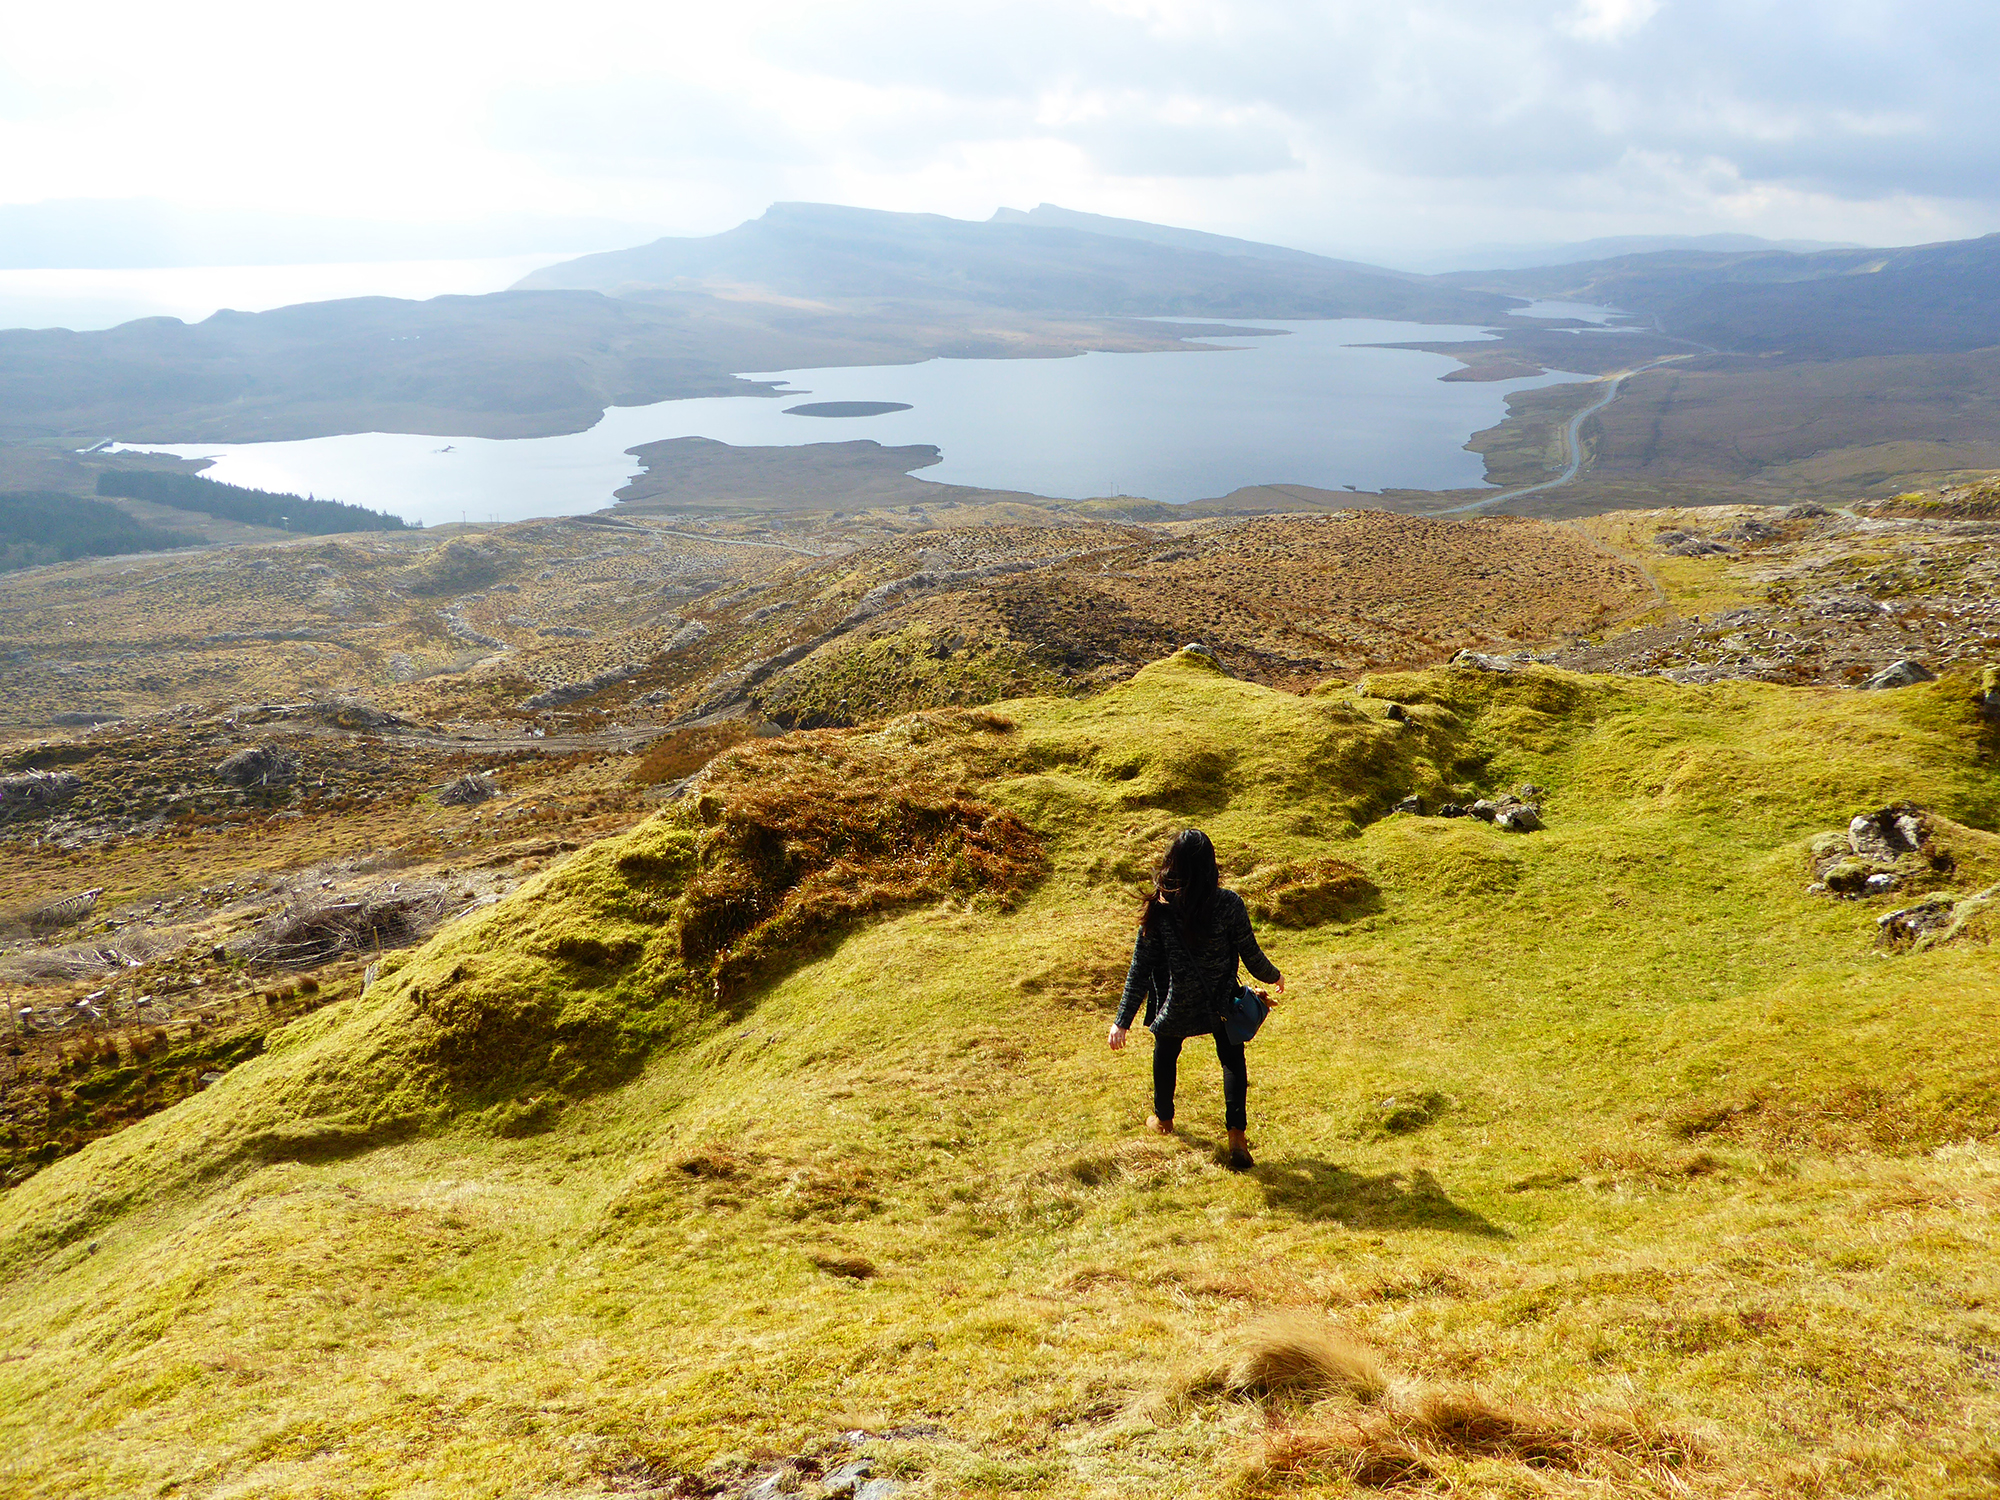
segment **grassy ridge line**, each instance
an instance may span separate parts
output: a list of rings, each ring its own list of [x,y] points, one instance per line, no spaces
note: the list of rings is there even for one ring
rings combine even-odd
[[[1094,700],[1016,702],[1011,733],[924,715],[854,739],[922,768],[952,762],[1049,839],[1051,873],[1018,914],[958,903],[884,920],[773,982],[744,1015],[694,1017],[631,1083],[579,1098],[545,1134],[510,1139],[481,1117],[363,1155],[261,1164],[216,1154],[247,1131],[313,1118],[301,1089],[363,1096],[376,1085],[353,1060],[402,1047],[410,993],[479,952],[513,963],[557,924],[615,943],[636,886],[618,863],[664,837],[664,822],[598,848],[420,952],[394,981],[305,1022],[298,1039],[195,1099],[35,1177],[0,1204],[0,1229],[16,1248],[96,1212],[97,1255],[78,1242],[15,1268],[0,1307],[9,1474],[25,1494],[158,1488],[480,1494],[589,1492],[631,1454],[689,1468],[766,1442],[789,1451],[836,1426],[928,1415],[953,1439],[903,1450],[935,1493],[1214,1494],[1257,1444],[1257,1414],[1226,1402],[1153,1403],[1146,1394],[1257,1304],[1333,1306],[1398,1367],[1532,1398],[1632,1403],[1707,1429],[1716,1457],[1683,1478],[1694,1492],[1973,1494],[1991,1454],[1992,1395],[1958,1377],[1992,1273],[1979,1230],[2000,1194],[1979,1150],[1929,1154],[1968,1129],[1987,1133],[1999,1020],[1988,948],[1877,958],[1868,906],[1804,897],[1804,843],[1857,808],[1908,795],[1967,825],[1995,823],[1996,779],[1962,683],[1875,695],[1522,674],[1409,673],[1305,700],[1222,678],[1181,656]],[[1170,827],[1208,826],[1243,885],[1278,882],[1336,848],[1380,885],[1381,909],[1310,931],[1264,933],[1296,990],[1253,1058],[1257,1174],[1227,1179],[1190,1145],[1140,1138],[1144,1065],[1102,1051],[1103,1014],[1130,941],[1129,887]],[[1551,831],[1517,839],[1476,824],[1379,816],[1407,789],[1546,784]],[[1826,1104],[1818,1149],[1755,1136],[1682,1140],[1674,1122],[1776,1086]],[[1884,1143],[1851,1084],[1875,1081],[1930,1102]],[[1526,1471],[1460,1455],[1447,1475],[1466,1494],[1518,1493]],[[1606,1468],[1535,1481],[1552,1494],[1652,1489]],[[1212,1076],[1192,1060],[1184,1119],[1197,1141],[1215,1105]],[[1991,838],[1954,830],[1967,879],[1998,879]],[[1439,1100],[1415,1134],[1385,1126],[1384,1098]],[[815,1261],[868,1261],[877,1277],[829,1276]],[[1302,1486],[1346,1493],[1333,1468]],[[136,1188],[151,1206],[106,1218]]]

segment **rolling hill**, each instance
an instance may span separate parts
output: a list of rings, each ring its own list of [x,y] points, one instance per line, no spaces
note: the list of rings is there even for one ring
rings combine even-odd
[[[595,845],[332,993],[194,1096],[45,1169],[0,1198],[0,1480],[14,1494],[829,1495],[1350,1495],[1445,1486],[1462,1495],[1990,1494],[1999,1419],[1988,1229],[2000,1196],[1991,891],[2000,875],[1993,732],[1963,680],[1877,694],[1441,668],[1298,695],[1239,681],[1182,652],[1094,699],[1031,698],[741,746],[630,834]],[[1190,1054],[1178,1137],[1143,1134],[1144,1059],[1107,1052],[1102,1033],[1130,945],[1136,882],[1173,827],[1207,826],[1291,983],[1252,1054],[1253,1171],[1217,1167],[1211,1070]],[[1813,870],[1855,814],[1912,805],[1925,846],[1894,897],[1808,893]],[[1530,784],[1549,826],[1528,835],[1390,807]],[[1882,942],[1877,917],[1941,890],[1956,924],[1919,944]]]

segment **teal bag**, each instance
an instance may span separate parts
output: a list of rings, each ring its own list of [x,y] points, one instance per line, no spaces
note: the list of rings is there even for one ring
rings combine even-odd
[[[1258,993],[1247,985],[1240,985],[1222,1008],[1222,1023],[1224,1031],[1230,1041],[1244,1045],[1254,1038],[1272,1008]]]

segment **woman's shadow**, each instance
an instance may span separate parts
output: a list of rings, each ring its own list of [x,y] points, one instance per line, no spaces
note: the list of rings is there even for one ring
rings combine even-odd
[[[1308,1156],[1263,1161],[1247,1174],[1261,1186],[1270,1208],[1306,1219],[1337,1223],[1356,1230],[1434,1230],[1501,1239],[1511,1238],[1509,1232],[1468,1208],[1454,1202],[1429,1170],[1394,1171],[1373,1175],[1354,1172],[1334,1162]]]

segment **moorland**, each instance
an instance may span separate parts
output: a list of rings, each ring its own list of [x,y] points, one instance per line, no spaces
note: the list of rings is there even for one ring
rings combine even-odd
[[[2000,875],[1992,486],[1878,503],[1621,511],[1573,523],[1343,512],[1186,518],[876,512],[671,511],[292,540],[28,569],[0,580],[6,650],[4,1193],[0,1201],[7,1487],[21,1493],[835,1494],[1343,1494],[1444,1486],[1469,1494],[1981,1494],[1995,1476],[1991,1222],[2000,1201],[1990,914]],[[1146,868],[1168,831],[1209,827],[1291,985],[1253,1056],[1253,1171],[1221,1169],[1207,1071],[1190,1062],[1182,1133],[1144,1135],[1142,1069],[1102,1048]],[[1481,799],[1532,801],[1540,831],[1441,814]],[[1856,686],[1905,658],[1913,686]]]
[[[560,272],[609,284],[0,342],[15,425],[0,452],[10,551],[0,595],[0,1491],[27,1496],[1340,1496],[1983,1497],[2000,1485],[2000,1335],[1991,1233],[2000,1207],[2000,479],[1986,472],[1976,244],[1924,257],[1669,253],[1456,280],[1410,277],[1154,226],[1041,210],[993,224],[784,210],[713,242],[668,243]],[[1164,335],[1106,310],[1365,308],[1484,321],[1523,295],[1617,298],[1624,330],[1526,329],[1463,350],[1467,379],[1592,359],[1619,398],[1581,428],[1578,478],[1506,515],[1426,515],[1482,496],[1357,496],[1271,483],[1180,508],[1122,495],[1075,502],[927,482],[932,448],[644,444],[616,505],[590,517],[424,528],[327,509],[328,535],[291,535],[285,498],[224,492],[173,459],[77,450],[112,426],[276,435],[382,421],[559,431],[618,401],[795,362],[714,350],[1059,354]],[[1253,1168],[1226,1170],[1213,1074],[1191,1051],[1174,1135],[1148,1134],[1145,1053],[1104,1047],[1152,860],[1185,825],[1206,827],[1289,984],[1251,1055]],[[1482,444],[1491,478],[1525,488],[1561,468],[1589,385],[1527,392]],[[895,244],[931,236],[966,257],[977,299],[881,281]],[[1814,297],[1851,312],[1865,345],[1772,341]]]

